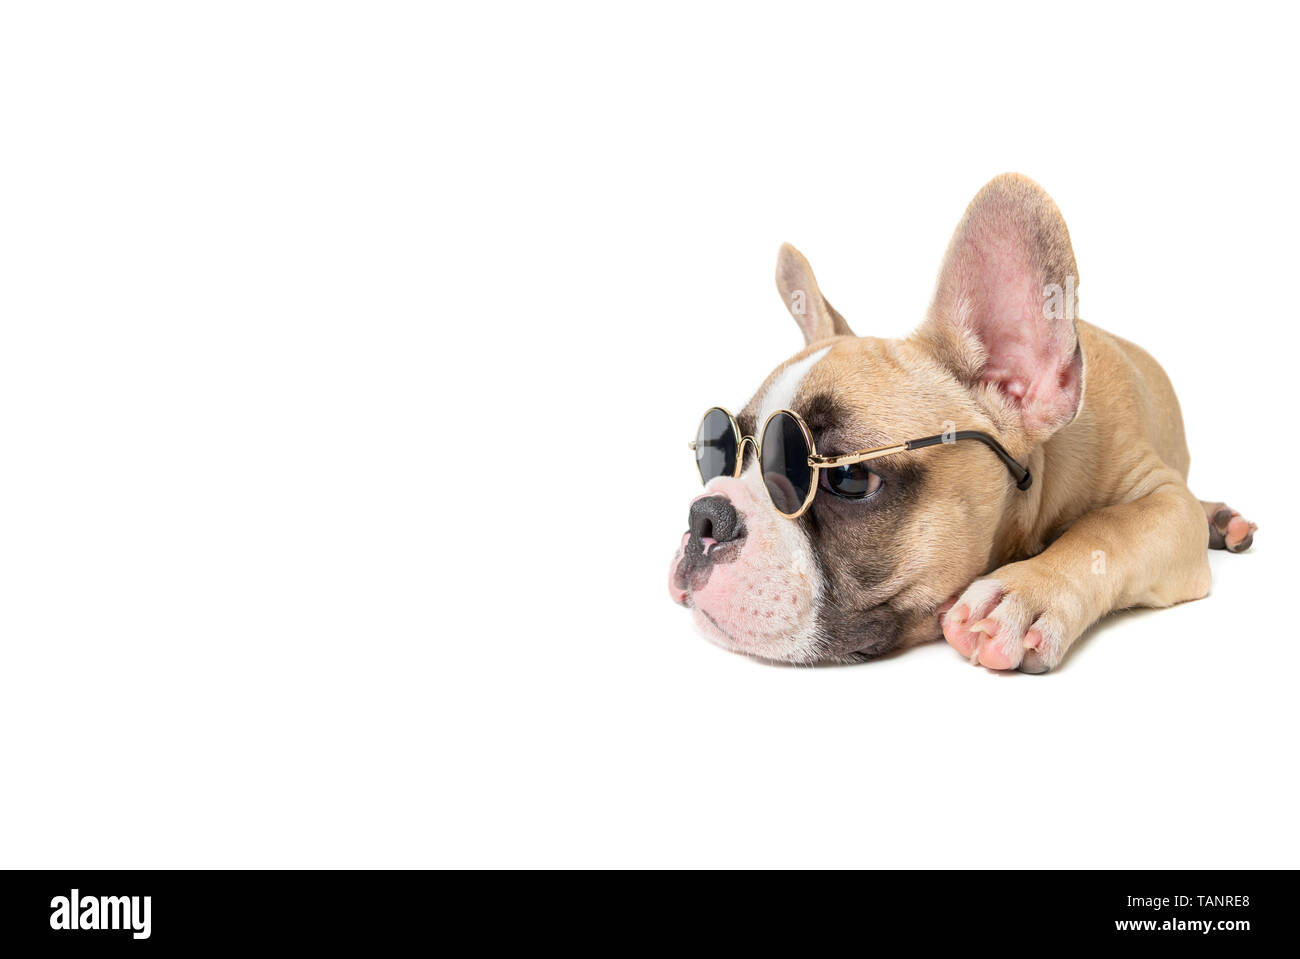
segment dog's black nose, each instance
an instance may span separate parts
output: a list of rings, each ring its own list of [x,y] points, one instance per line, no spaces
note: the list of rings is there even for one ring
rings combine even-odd
[[[691,505],[689,513],[689,527],[692,539],[697,540],[711,538],[719,543],[729,542],[737,538],[741,533],[741,524],[737,513],[730,501],[726,497],[715,495],[697,499]]]

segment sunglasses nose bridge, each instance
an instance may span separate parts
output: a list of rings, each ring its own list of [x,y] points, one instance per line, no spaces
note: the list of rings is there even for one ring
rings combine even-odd
[[[759,457],[759,446],[756,438],[748,435],[743,435],[740,439],[737,445],[736,476],[740,476],[744,469],[746,444],[750,445],[753,449],[756,458]]]

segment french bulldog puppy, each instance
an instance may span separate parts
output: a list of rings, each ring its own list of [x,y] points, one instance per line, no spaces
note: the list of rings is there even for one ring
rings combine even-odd
[[[1008,173],[988,183],[972,201],[950,241],[925,322],[906,339],[859,338],[823,296],[804,256],[783,245],[776,269],[778,289],[802,331],[807,347],[778,366],[734,418],[742,439],[733,473],[712,478],[689,507],[688,526],[670,568],[670,593],[712,642],[737,652],[793,663],[864,660],[942,636],[966,660],[995,670],[1050,671],[1089,625],[1114,609],[1164,606],[1207,596],[1211,579],[1206,549],[1248,550],[1257,527],[1221,502],[1200,501],[1187,486],[1189,458],[1178,401],[1163,369],[1141,348],[1076,318],[1078,274],[1066,224],[1050,196],[1029,178]],[[757,459],[760,430],[777,409],[797,412],[822,457],[900,444],[911,438],[978,430],[995,438],[1033,477],[1026,490],[985,443],[937,442],[814,473],[816,489],[801,516],[778,510]]]

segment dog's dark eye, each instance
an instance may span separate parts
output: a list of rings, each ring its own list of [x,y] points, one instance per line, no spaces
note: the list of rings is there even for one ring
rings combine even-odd
[[[821,469],[821,485],[837,496],[852,499],[859,499],[867,497],[876,491],[882,483],[882,478],[862,464],[853,464],[844,466]]]

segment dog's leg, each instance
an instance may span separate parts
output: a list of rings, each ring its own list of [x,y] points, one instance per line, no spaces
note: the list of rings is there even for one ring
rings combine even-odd
[[[1257,529],[1257,525],[1245,519],[1237,512],[1221,502],[1200,501],[1209,527],[1209,549],[1224,549],[1234,553],[1244,552],[1253,544],[1253,534]]]
[[[967,658],[991,668],[1042,672],[1057,666],[1072,643],[1091,624],[1110,611],[1133,606],[1162,607],[1207,595],[1210,585],[1204,510],[1181,480],[1171,480],[1140,499],[1085,514],[1043,552],[1031,559],[1003,566],[969,586],[942,619],[946,640]]]

